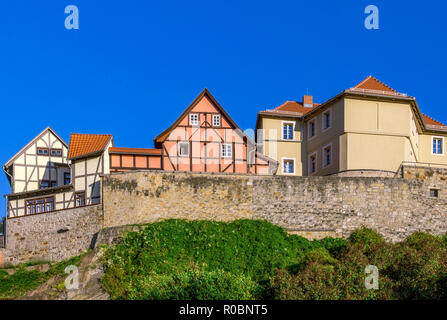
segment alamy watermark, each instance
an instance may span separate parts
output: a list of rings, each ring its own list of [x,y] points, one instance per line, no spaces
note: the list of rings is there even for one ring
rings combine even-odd
[[[365,269],[365,273],[369,275],[365,278],[364,284],[366,289],[371,290],[371,289],[378,290],[379,288],[379,273],[378,268],[374,265],[367,265]]]
[[[77,267],[73,265],[70,265],[66,267],[64,271],[68,276],[65,280],[65,288],[68,290],[75,290],[79,289],[79,271]]]
[[[68,31],[73,29],[78,30],[79,28],[79,10],[77,6],[75,5],[69,5],[65,7],[65,11],[64,12],[69,15],[65,18],[65,27]]]
[[[379,29],[379,10],[377,6],[373,5],[369,5],[365,8],[364,13],[369,15],[365,18],[364,25],[366,29],[370,30],[374,29],[375,30]]]

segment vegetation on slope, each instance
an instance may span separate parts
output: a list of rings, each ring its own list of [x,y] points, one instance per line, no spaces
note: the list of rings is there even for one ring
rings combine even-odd
[[[67,276],[64,272],[66,267],[69,265],[79,266],[83,254],[58,263],[49,263],[49,269],[45,272],[41,272],[35,269],[29,268],[32,266],[45,263],[46,262],[36,263],[25,263],[17,266],[9,270],[15,272],[11,274],[5,269],[0,269],[0,300],[7,300],[18,299],[21,297],[34,290],[51,278],[55,276],[61,277],[63,280]],[[63,282],[60,286],[64,286]]]
[[[108,249],[105,256],[105,273],[102,282],[112,299],[443,299],[447,298],[447,239],[422,233],[414,234],[401,243],[393,244],[386,242],[377,232],[364,228],[355,231],[348,240],[327,238],[319,241],[311,241],[299,236],[287,234],[284,230],[265,221],[240,220],[229,223],[204,221],[168,220],[147,225],[138,232],[130,232],[119,245]],[[379,290],[368,290],[365,286],[365,268],[369,264],[379,268]]]

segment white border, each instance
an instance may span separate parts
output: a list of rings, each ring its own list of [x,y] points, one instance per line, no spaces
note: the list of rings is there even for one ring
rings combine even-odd
[[[444,154],[444,137],[440,136],[432,136],[431,139],[431,154],[437,156],[443,156]],[[435,139],[441,139],[442,141],[442,153],[433,153],[433,140]]]
[[[233,153],[234,151],[232,147],[232,144],[230,143],[224,143],[222,144],[221,145],[221,154],[220,154],[222,158],[232,158]],[[224,149],[222,148],[226,148],[223,146],[226,146],[229,145],[231,150],[231,155],[227,156],[229,155],[225,156],[223,155],[223,151]]]
[[[178,156],[181,157],[188,157],[190,154],[190,146],[189,142],[181,141],[180,140],[177,144],[178,148]],[[188,154],[184,155],[180,154],[180,149],[181,151],[180,144],[187,144],[188,146]]]
[[[221,125],[221,115],[219,114],[213,114],[212,117],[212,126],[215,127],[220,127]],[[217,117],[219,118],[219,124],[217,125],[214,124],[214,120],[216,116]]]
[[[318,156],[317,151],[314,152],[308,155],[307,162],[308,162],[307,167],[308,175],[312,175],[316,173],[318,170]],[[315,156],[315,171],[311,173],[310,170],[311,166],[310,165],[310,159],[314,154]]]
[[[295,139],[295,122],[291,121],[281,121],[281,140],[286,141],[294,141]],[[284,130],[284,126],[285,122],[287,124],[292,124],[292,132],[293,136],[292,139],[285,139],[284,137],[284,133],[283,128]]]
[[[197,113],[190,113],[189,116],[189,125],[194,126],[199,126],[200,121],[199,118],[199,114]],[[197,115],[197,124],[192,124],[192,123],[191,119],[192,115]]]
[[[333,163],[333,148],[332,143],[330,143],[322,147],[322,168],[326,168],[332,165]],[[326,165],[324,164],[325,160],[325,156],[324,151],[327,147],[330,147],[330,153],[331,163]]]
[[[282,174],[287,175],[295,175],[296,173],[296,158],[294,158],[282,157],[281,160]],[[293,162],[293,171],[292,173],[284,172],[284,168],[283,163],[284,165],[284,160],[292,160]]]

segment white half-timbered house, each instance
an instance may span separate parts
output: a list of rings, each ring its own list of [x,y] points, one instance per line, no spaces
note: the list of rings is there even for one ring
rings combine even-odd
[[[107,150],[113,145],[112,135],[76,134],[71,134],[69,146],[48,126],[8,161],[3,167],[11,187],[11,193],[6,195],[6,203],[7,217],[11,218],[28,215],[44,213],[81,206],[95,204],[100,202],[100,175],[109,173],[109,158]]]

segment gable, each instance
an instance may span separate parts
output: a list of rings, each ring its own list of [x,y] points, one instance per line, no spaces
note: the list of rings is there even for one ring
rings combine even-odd
[[[222,124],[227,126],[232,129],[237,129],[239,128],[236,124],[217,101],[206,88],[196,97],[196,98],[177,119],[172,125],[160,134],[154,139],[154,143],[155,147],[160,148],[162,142],[166,140],[174,130],[180,126],[185,126],[189,125],[189,114],[195,112],[199,113],[212,112],[220,113],[221,117]]]
[[[65,150],[64,151],[63,157],[67,157],[68,146],[63,139],[58,136],[50,127],[47,127],[27,144],[9,160],[5,163],[4,167],[8,167],[12,165],[16,160],[20,161],[23,157],[24,153],[29,150],[35,153],[37,148],[52,148]]]

